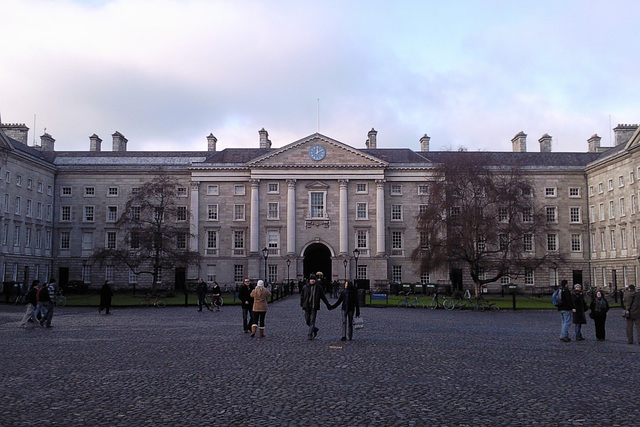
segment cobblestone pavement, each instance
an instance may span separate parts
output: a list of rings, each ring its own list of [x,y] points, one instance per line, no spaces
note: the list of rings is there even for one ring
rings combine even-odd
[[[17,327],[25,307],[0,305],[0,426],[24,426],[241,425],[402,425],[494,426],[499,425],[634,425],[640,418],[638,366],[640,361],[640,345],[627,345],[619,309],[609,312],[607,341],[596,342],[592,323],[585,326],[586,342],[559,342],[559,314],[554,311],[510,311],[495,313],[385,308],[362,308],[365,328],[354,333],[354,341],[340,342],[340,312],[322,309],[318,316],[319,336],[308,342],[297,295],[271,305],[267,317],[266,339],[252,338],[242,332],[240,307],[223,307],[221,312],[197,312],[195,307],[115,309],[111,316],[99,315],[96,308],[56,308],[52,328]]]

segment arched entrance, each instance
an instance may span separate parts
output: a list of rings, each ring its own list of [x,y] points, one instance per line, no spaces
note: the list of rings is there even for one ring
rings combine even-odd
[[[327,281],[332,279],[331,253],[328,247],[321,243],[315,243],[308,246],[304,252],[303,270],[304,278],[308,278],[309,274],[313,273],[322,272]]]

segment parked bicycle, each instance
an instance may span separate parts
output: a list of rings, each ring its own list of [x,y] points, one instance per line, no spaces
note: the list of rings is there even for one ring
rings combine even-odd
[[[499,306],[492,302],[487,301],[481,298],[475,298],[471,300],[471,308],[475,311],[492,311],[496,312],[500,310]]]
[[[398,302],[397,307],[408,308],[424,308],[425,306],[418,298],[416,295],[412,301],[410,298],[410,296],[406,296],[405,299]]]
[[[446,308],[444,303],[447,301],[446,298],[441,301],[439,300],[438,295],[437,293],[434,293],[431,300],[428,300],[426,304],[427,308],[431,309]]]
[[[147,296],[142,299],[140,303],[140,307],[142,307],[146,308],[150,306],[162,307],[166,307],[167,304],[165,299],[157,296],[152,296],[148,294],[147,295]]]
[[[63,293],[62,289],[60,289],[55,293],[54,302],[55,306],[62,307],[66,306],[67,299],[63,294]]]
[[[224,301],[222,296],[212,297],[214,296],[205,296],[205,298],[204,302],[205,306],[210,307],[213,309],[214,307],[218,309],[224,304]]]

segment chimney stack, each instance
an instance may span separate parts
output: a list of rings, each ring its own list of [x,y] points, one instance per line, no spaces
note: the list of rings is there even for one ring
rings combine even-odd
[[[427,136],[427,134],[424,134],[423,137],[420,138],[420,143],[421,151],[424,152],[428,152],[429,150],[430,137]]]
[[[526,152],[526,139],[527,135],[522,131],[521,131],[513,137],[511,141],[512,143],[512,151],[515,152]]]
[[[550,152],[552,151],[552,147],[551,145],[552,141],[552,137],[546,133],[539,139],[540,147],[540,152]]]
[[[615,147],[621,144],[625,144],[629,141],[633,134],[638,128],[638,124],[618,124],[616,128],[613,129],[615,136]]]
[[[28,140],[28,132],[29,128],[24,124],[1,124],[0,127],[7,137],[11,138],[26,145]]]
[[[95,152],[100,152],[101,150],[101,144],[102,140],[99,137],[99,136],[94,133],[93,135],[89,137],[90,139],[90,151]]]
[[[54,151],[54,147],[55,139],[53,139],[51,135],[45,132],[40,138],[41,140],[41,151]]]
[[[593,134],[588,140],[588,152],[602,152],[601,146],[601,136],[600,138],[597,134]]]
[[[268,138],[268,132],[263,128],[259,131],[260,139],[260,148],[271,148],[271,142]]]
[[[373,127],[368,133],[368,139],[367,139],[365,144],[367,149],[376,149],[377,147],[377,132]]]
[[[208,146],[208,151],[212,152],[216,152],[216,147],[217,139],[211,132],[209,136],[207,136]]]
[[[127,143],[128,141],[120,132],[116,131],[113,135],[112,133],[113,141],[113,147],[112,149],[115,153],[116,151],[120,152],[124,152],[127,151]]]

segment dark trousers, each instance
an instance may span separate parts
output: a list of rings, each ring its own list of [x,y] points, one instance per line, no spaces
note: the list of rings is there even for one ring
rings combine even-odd
[[[312,336],[314,332],[317,332],[317,329],[315,325],[316,321],[317,314],[317,310],[312,309],[310,310],[305,310],[305,319],[306,323],[309,327],[308,336]]]
[[[353,333],[353,325],[354,311],[342,310],[342,337],[347,337],[347,330],[349,339],[352,339]]]
[[[593,318],[595,326],[595,330],[596,338],[599,340],[604,340],[606,335],[605,328],[606,318],[606,314],[600,315],[595,315],[594,313],[594,318]]]
[[[205,296],[206,294],[202,293],[204,294],[198,294],[198,303],[199,311],[202,311],[203,304],[205,303]]]
[[[46,324],[46,326],[51,326],[51,323],[53,315],[54,307],[54,303],[51,301],[49,301],[45,303],[44,304],[47,309],[45,317],[42,320],[42,324]]]
[[[253,317],[253,313],[251,309],[247,305],[246,308],[243,304],[242,310],[243,326],[243,330],[247,332],[250,328],[250,326],[249,322],[252,321]]]
[[[640,343],[640,319],[626,319],[626,331],[628,342],[632,344],[633,342],[633,328],[635,324],[636,330],[636,334],[638,338],[638,342]]]
[[[266,312],[261,312],[253,311],[252,314],[252,325],[256,325],[260,327],[260,328],[264,328],[265,326],[265,320]]]

